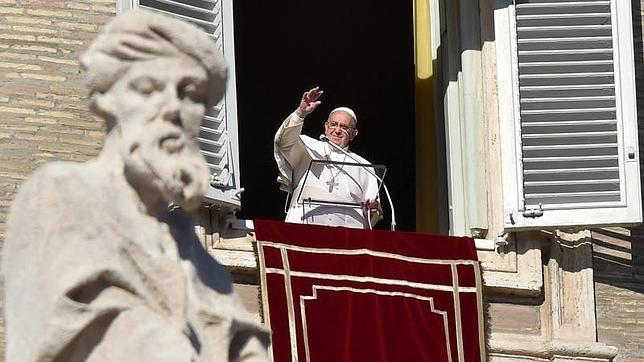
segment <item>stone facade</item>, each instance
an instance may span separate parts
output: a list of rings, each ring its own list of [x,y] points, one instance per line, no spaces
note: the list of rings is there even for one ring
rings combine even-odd
[[[86,94],[77,58],[95,36],[100,26],[113,16],[116,8],[114,0],[0,0],[0,242],[4,235],[4,223],[10,202],[20,183],[37,167],[52,160],[84,161],[98,154],[102,139],[102,122],[93,119],[87,108]],[[483,255],[488,288],[487,303],[489,322],[488,329],[499,337],[491,342],[498,352],[494,360],[508,360],[501,355],[515,348],[507,343],[507,338],[536,348],[547,347],[544,342],[561,335],[565,329],[574,330],[575,326],[563,323],[556,328],[552,325],[554,308],[567,295],[552,294],[558,290],[552,276],[561,271],[565,278],[567,270],[587,271],[569,283],[584,282],[582,290],[594,296],[595,316],[586,315],[584,321],[594,318],[596,322],[596,335],[583,335],[585,341],[597,340],[602,344],[617,347],[616,361],[644,361],[644,229],[611,228],[592,230],[589,237],[592,243],[592,272],[588,274],[588,264],[571,262],[553,235],[531,233],[520,235],[526,241],[511,241],[502,255]],[[212,253],[232,267],[239,291],[249,309],[259,315],[257,279],[251,243],[252,234],[246,225],[234,220],[223,209],[202,209],[200,234]],[[633,10],[638,99],[640,124],[644,124],[644,67],[642,59],[642,24],[644,0],[632,0]],[[589,311],[565,309],[563,319]],[[554,354],[537,356],[533,352],[523,351],[538,360],[554,358]],[[644,148],[640,147],[640,160],[644,155]],[[583,255],[590,256],[590,249],[586,248]],[[610,353],[610,348],[596,353]],[[644,139],[644,132],[640,132],[640,140]],[[562,347],[549,345],[555,350]]]
[[[592,230],[593,240],[593,266],[595,287],[597,325],[598,340],[602,342],[619,348],[618,361],[642,361],[644,357],[644,231],[640,228],[635,229],[619,228],[607,228]]]
[[[619,352],[616,361],[644,361],[644,228],[638,228],[612,228],[593,230],[593,263],[596,299],[596,307],[598,340],[618,348]],[[633,0],[632,4],[633,12],[633,28],[639,127],[640,153],[640,169],[644,170],[642,162],[644,158],[644,150],[642,146],[644,138],[644,53],[642,41],[644,22],[644,1]]]
[[[78,57],[95,37],[100,26],[108,21],[115,13],[115,0],[91,0],[83,1],[61,0],[0,0],[0,240],[4,240],[5,221],[11,201],[20,183],[30,175],[33,170],[45,163],[55,160],[83,161],[95,156],[99,152],[104,132],[102,122],[94,119],[87,108],[87,92],[79,66]],[[0,341],[0,352],[4,357],[4,327]]]
[[[97,154],[103,138],[102,122],[94,119],[88,109],[86,101],[87,93],[79,66],[78,57],[96,35],[99,27],[115,14],[115,0],[66,1],[62,0],[1,0],[0,5],[0,106],[2,117],[0,124],[0,240],[4,234],[4,223],[11,200],[19,184],[35,169],[44,163],[56,160],[84,161]]]

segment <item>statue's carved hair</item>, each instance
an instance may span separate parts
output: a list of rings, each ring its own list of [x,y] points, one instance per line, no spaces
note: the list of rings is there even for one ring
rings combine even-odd
[[[197,27],[187,23],[172,18],[141,10],[136,10],[119,15],[104,27],[99,35],[84,54],[80,57],[81,64],[87,72],[89,85],[92,93],[105,93],[127,70],[135,62],[148,60],[158,57],[173,57],[182,54],[191,57],[204,67],[208,75],[208,88],[207,101],[211,107],[222,98],[225,91],[227,75],[227,70],[223,57],[217,48],[216,43]]]

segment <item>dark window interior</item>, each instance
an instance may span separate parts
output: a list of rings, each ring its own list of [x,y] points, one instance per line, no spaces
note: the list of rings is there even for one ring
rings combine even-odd
[[[323,123],[331,109],[343,105],[353,108],[357,113],[359,134],[351,145],[352,150],[374,163],[388,166],[386,181],[396,206],[398,230],[415,230],[414,68],[413,59],[412,2],[350,1],[305,1],[285,0],[277,2],[234,1],[235,41],[240,148],[241,182],[245,189],[240,217],[251,219],[283,219],[285,193],[280,191],[276,181],[277,171],[272,152],[274,133],[281,123],[297,106],[303,91],[318,85],[325,91],[321,106],[305,120],[304,133],[316,138],[322,131]],[[389,226],[389,209],[384,192],[380,193],[386,217],[377,227],[385,229]]]

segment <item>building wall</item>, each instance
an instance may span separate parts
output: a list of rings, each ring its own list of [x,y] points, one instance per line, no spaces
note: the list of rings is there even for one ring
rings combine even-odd
[[[597,327],[599,341],[619,348],[619,361],[644,361],[644,229],[606,228],[593,231],[593,263],[595,287]]]
[[[613,228],[593,230],[593,263],[596,299],[596,309],[598,340],[619,348],[618,361],[644,361],[644,228]],[[644,70],[642,39],[642,30],[644,26],[644,0],[632,0],[633,26],[637,94],[640,148],[640,160],[644,159],[644,150],[642,146],[644,138]],[[640,161],[642,170],[644,171],[644,164]]]
[[[5,222],[11,201],[21,183],[40,165],[54,160],[83,161],[96,155],[99,151],[103,135],[103,124],[88,112],[86,99],[87,93],[77,58],[96,35],[99,27],[115,14],[115,0],[0,0],[0,243],[4,240]],[[0,325],[0,355],[4,355],[4,321]]]
[[[4,237],[6,215],[11,201],[20,183],[36,168],[44,163],[56,160],[84,161],[96,155],[100,147],[103,134],[103,123],[94,119],[87,109],[86,93],[77,59],[96,34],[100,26],[115,14],[115,0],[0,0],[0,243]],[[593,230],[597,331],[599,341],[619,348],[618,361],[634,361],[644,359],[644,253],[644,229],[613,229]],[[540,297],[513,300],[493,295],[489,301],[489,313],[493,331],[522,334],[532,336],[541,333]],[[637,77],[640,123],[644,125],[644,67],[642,63],[642,11],[644,0],[633,0],[634,24],[636,40]],[[239,280],[238,288],[250,310],[258,312],[256,280]],[[4,349],[3,323],[0,323],[0,354]]]
[[[21,182],[36,168],[44,163],[56,160],[83,161],[98,154],[103,136],[102,123],[92,117],[86,106],[87,89],[83,86],[83,75],[78,64],[78,57],[96,35],[99,27],[115,14],[115,0],[94,0],[82,1],[60,0],[0,0],[0,104],[0,239],[4,236],[5,222],[11,200]]]

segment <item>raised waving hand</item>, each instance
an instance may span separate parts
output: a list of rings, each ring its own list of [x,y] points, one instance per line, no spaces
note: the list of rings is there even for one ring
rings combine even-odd
[[[298,107],[295,112],[299,117],[304,118],[309,114],[313,112],[321,102],[319,99],[322,95],[323,91],[318,88],[320,87],[314,87],[308,91],[304,92]]]

